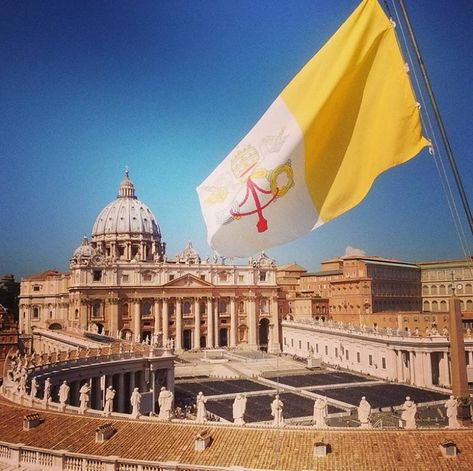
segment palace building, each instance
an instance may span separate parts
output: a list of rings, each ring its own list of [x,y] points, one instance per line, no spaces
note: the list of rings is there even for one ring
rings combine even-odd
[[[100,212],[93,226],[90,240],[86,237],[70,258],[69,272],[63,273],[52,270],[22,279],[20,298],[20,331],[30,334],[37,328],[70,330],[74,329],[91,330],[115,337],[139,340],[153,339],[165,345],[171,341],[177,351],[191,349],[218,347],[241,347],[247,349],[267,348],[271,352],[279,351],[279,332],[278,297],[275,262],[263,253],[249,260],[247,265],[235,265],[233,260],[215,256],[202,259],[189,242],[174,258],[167,258],[166,249],[156,218],[148,207],[136,197],[135,190],[127,171],[120,185],[118,197]]]

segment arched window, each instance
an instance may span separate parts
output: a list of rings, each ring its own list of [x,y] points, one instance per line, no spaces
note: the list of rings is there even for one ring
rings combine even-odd
[[[438,294],[438,290],[437,285],[432,285],[431,288],[431,293],[432,295],[436,295]]]
[[[445,285],[440,285],[439,288],[439,294],[443,295],[446,294],[446,289]]]
[[[422,291],[423,295],[428,295],[429,293],[429,289],[428,285],[423,285]]]
[[[128,317],[129,313],[129,307],[128,303],[124,303],[122,306],[122,317]]]
[[[466,301],[466,310],[470,311],[473,310],[473,300],[470,299]]]
[[[33,306],[33,311],[32,315],[33,319],[39,319],[39,309],[36,305],[34,308]]]
[[[423,304],[423,311],[430,311],[430,305],[428,301],[424,301]]]
[[[473,292],[473,288],[471,284],[469,283],[468,282],[465,286],[465,294],[472,294]]]
[[[434,300],[432,303],[432,311],[438,311],[438,302]]]
[[[226,312],[227,310],[227,302],[224,300],[220,300],[219,303],[219,312],[222,313]]]
[[[443,299],[440,303],[440,310],[444,312],[448,310],[447,302],[444,300]]]

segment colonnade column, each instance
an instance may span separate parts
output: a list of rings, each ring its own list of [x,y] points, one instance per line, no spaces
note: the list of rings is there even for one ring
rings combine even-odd
[[[428,387],[429,387],[433,385],[432,376],[432,365],[431,354],[430,352],[426,352],[423,356],[423,360],[424,380],[424,385]]]
[[[117,390],[118,398],[118,412],[125,412],[126,399],[125,386],[125,378],[124,373],[122,373],[118,375],[118,386]]]
[[[200,316],[200,307],[199,298],[195,298],[194,301],[194,346],[193,344],[194,349],[199,349],[200,347],[200,323],[201,325]]]
[[[255,299],[256,299],[254,295],[250,294],[248,298],[247,305],[248,332],[248,345],[250,349],[257,349],[256,328],[256,312]]]
[[[413,351],[409,351],[408,353],[409,357],[409,376],[410,384],[415,384],[415,356]]]
[[[237,319],[235,302],[235,298],[233,295],[230,299],[230,347],[236,347],[237,343]]]
[[[439,380],[440,384],[444,386],[448,386],[450,385],[449,364],[448,352],[442,352],[442,357],[440,358],[439,365]]]
[[[163,316],[162,323],[163,337],[162,342],[163,340],[163,346],[166,346],[168,342],[169,338],[169,321],[168,304],[168,300],[169,299],[165,298],[162,301],[162,318]]]
[[[176,320],[175,325],[175,350],[178,351],[182,350],[182,299],[180,298],[176,298],[176,307],[175,316]]]
[[[214,339],[213,335],[214,331],[213,332],[214,327],[213,316],[213,307],[212,298],[208,296],[207,301],[207,339],[206,346],[209,348],[213,348],[214,344]]]
[[[162,331],[160,307],[160,301],[157,297],[154,301],[154,333],[157,334],[157,333]]]
[[[270,342],[271,340],[271,344],[267,346],[270,353],[280,353],[281,349],[280,348],[279,327],[278,304],[277,300],[277,296],[272,296],[269,301],[270,305],[269,307],[270,309],[271,320],[272,326],[269,327],[272,328]]]
[[[135,342],[140,340],[141,332],[141,328],[140,307],[140,301],[136,298],[133,303],[133,330]]]

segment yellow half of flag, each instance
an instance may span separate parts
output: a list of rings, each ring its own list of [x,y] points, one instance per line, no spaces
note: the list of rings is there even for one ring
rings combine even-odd
[[[414,157],[429,142],[422,137],[419,111],[392,25],[376,0],[364,0],[322,48],[303,68],[286,87],[252,129],[197,189],[208,232],[209,244],[220,254],[228,256],[248,256],[267,248],[290,241],[347,211],[363,199],[379,174]]]
[[[362,3],[323,47],[304,67],[282,92],[281,97],[299,124],[304,137],[305,159],[305,179],[310,195],[322,222],[327,222],[358,204],[366,195],[376,177],[381,173],[414,157],[429,142],[422,137],[418,108],[398,45],[393,27],[376,0],[367,0]]]

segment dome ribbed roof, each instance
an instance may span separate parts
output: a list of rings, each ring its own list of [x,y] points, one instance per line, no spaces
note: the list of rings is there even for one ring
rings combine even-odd
[[[153,214],[149,208],[135,196],[133,183],[129,180],[128,171],[126,171],[124,180],[121,183],[118,197],[104,208],[97,217],[92,230],[92,237],[97,236],[111,234],[143,234],[151,236],[154,238],[161,238],[159,227]]]

